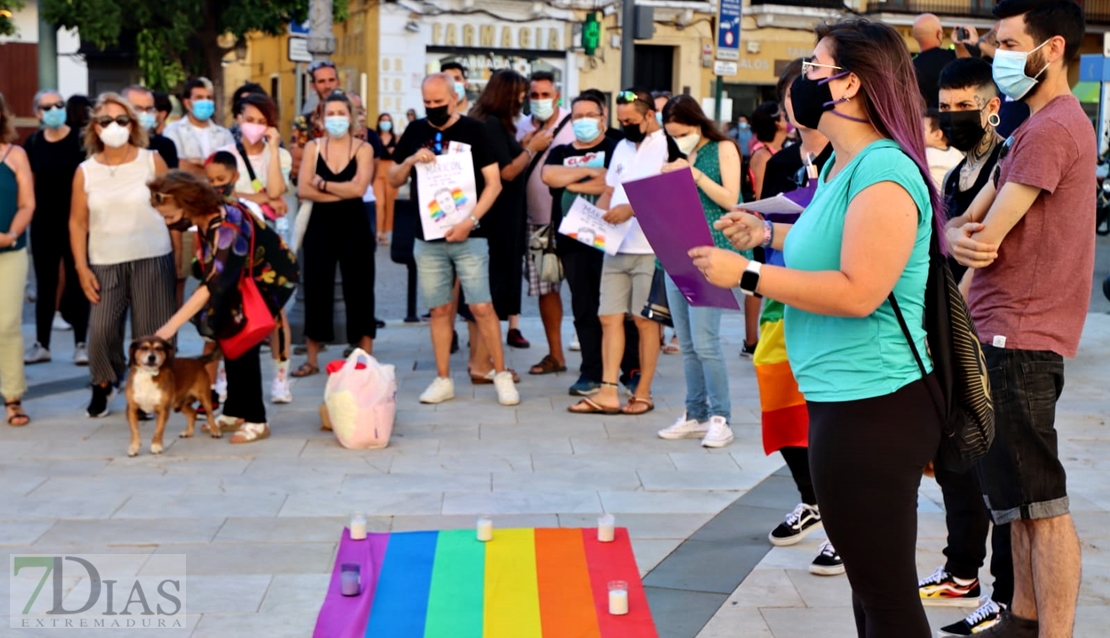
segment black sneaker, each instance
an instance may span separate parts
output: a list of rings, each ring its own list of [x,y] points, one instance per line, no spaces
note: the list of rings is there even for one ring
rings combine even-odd
[[[627,375],[622,375],[619,380],[624,385],[629,396],[634,396],[635,394],[641,379],[641,371],[637,369],[632,371]]]
[[[386,326],[386,322],[383,320],[376,318],[375,317],[375,322],[377,330],[378,329],[384,329]]]
[[[980,584],[977,578],[961,583],[951,574],[946,571],[944,567],[940,567],[932,575],[919,581],[919,593],[923,605],[928,606],[975,608],[979,606],[980,592]]]
[[[112,399],[117,395],[117,388],[110,384],[106,387],[95,385],[92,386],[92,395],[91,400],[87,408],[87,416],[90,418],[101,418],[107,416],[110,412],[108,405]]]
[[[530,343],[523,335],[519,329],[510,329],[508,332],[506,341],[508,346],[519,349],[526,349],[530,348]]]
[[[969,636],[979,633],[999,623],[1002,617],[1002,613],[1006,607],[988,598],[987,602],[966,618],[958,622],[941,628],[938,632],[938,638]]]
[[[843,574],[845,570],[842,559],[836,551],[832,544],[826,540],[820,547],[818,556],[813,560],[809,568],[810,573],[817,575],[828,576],[833,576]]]
[[[768,538],[773,546],[789,546],[800,542],[808,533],[821,526],[821,517],[818,507],[803,503],[799,503],[794,510],[785,517],[784,521],[769,534]]]

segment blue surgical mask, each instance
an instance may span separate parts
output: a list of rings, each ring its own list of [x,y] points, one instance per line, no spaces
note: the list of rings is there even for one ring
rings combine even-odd
[[[53,129],[57,129],[61,127],[65,124],[67,115],[65,109],[53,109],[53,108],[43,112],[43,122],[46,127]]]
[[[595,140],[600,135],[600,129],[598,120],[590,117],[586,117],[573,121],[572,125],[574,134],[577,140],[584,143]]]
[[[530,100],[530,111],[533,117],[540,121],[545,122],[549,120],[554,113],[554,101],[551,99],[544,99],[540,100]]]
[[[656,112],[655,114],[655,118],[658,124],[661,126],[663,125],[663,117],[661,112]]]
[[[350,125],[350,121],[348,117],[344,116],[327,116],[325,119],[325,128],[330,135],[334,137],[342,137],[349,131]]]
[[[214,102],[211,100],[194,100],[192,103],[192,114],[197,120],[206,121],[210,119],[214,113]]]
[[[995,53],[993,63],[993,77],[1001,92],[1008,97],[1014,100],[1020,100],[1026,96],[1039,80],[1040,76],[1047,70],[1048,64],[1038,72],[1035,77],[1029,77],[1026,73],[1026,68],[1029,56],[1036,51],[1044,46],[1049,41],[1046,41],[1029,52],[1020,52],[998,49]]]
[[[138,114],[139,125],[146,130],[151,130],[155,128],[157,122],[155,114],[144,112]]]
[[[454,87],[457,99],[459,103],[463,102],[467,97],[466,92],[466,88],[464,84],[458,81],[454,82]]]
[[[380,128],[383,132],[390,132],[392,129],[392,121],[384,121],[379,124]]]

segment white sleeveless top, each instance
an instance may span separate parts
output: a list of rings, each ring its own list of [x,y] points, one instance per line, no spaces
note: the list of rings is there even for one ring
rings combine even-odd
[[[88,260],[91,265],[109,265],[163,256],[172,252],[169,232],[162,217],[150,204],[150,193],[147,183],[155,177],[154,153],[146,149],[139,149],[137,159],[121,165],[110,167],[90,158],[79,165],[84,175],[89,212]]]

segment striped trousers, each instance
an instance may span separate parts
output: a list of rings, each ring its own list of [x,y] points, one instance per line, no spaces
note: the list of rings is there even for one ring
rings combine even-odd
[[[108,383],[119,384],[125,375],[127,364],[124,344],[126,319],[129,311],[132,327],[132,338],[152,335],[171,318],[176,309],[175,289],[176,273],[173,252],[163,256],[109,265],[90,265],[100,285],[100,302],[91,306],[88,342],[89,363],[91,380],[94,385]]]

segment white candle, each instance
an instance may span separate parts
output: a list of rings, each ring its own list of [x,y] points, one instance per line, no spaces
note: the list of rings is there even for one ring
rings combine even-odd
[[[606,514],[598,518],[598,542],[613,542],[615,538],[615,517],[611,514]]]
[[[609,594],[609,613],[612,615],[627,615],[629,610],[628,601],[628,594],[627,589],[610,589]]]
[[[356,513],[351,516],[349,528],[351,540],[365,540],[367,536],[367,521],[365,515],[361,513]]]
[[[491,519],[485,516],[483,516],[478,519],[477,526],[477,541],[486,542],[493,540],[493,523]]]

